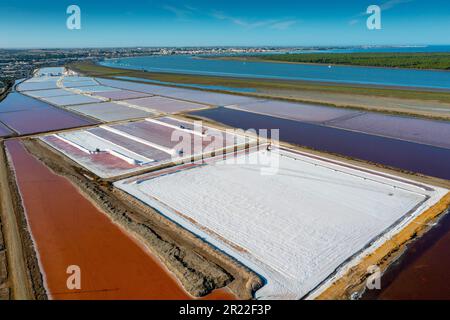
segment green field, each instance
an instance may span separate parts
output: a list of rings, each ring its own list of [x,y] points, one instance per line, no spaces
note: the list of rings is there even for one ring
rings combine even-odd
[[[344,53],[316,53],[312,54],[284,54],[262,55],[247,57],[231,57],[231,59],[263,61],[316,64],[365,66],[382,67],[422,69],[450,70],[450,53]],[[228,57],[223,58],[228,60]]]

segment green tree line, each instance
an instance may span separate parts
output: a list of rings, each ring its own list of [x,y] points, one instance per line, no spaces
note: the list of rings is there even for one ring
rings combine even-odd
[[[301,63],[334,64],[381,67],[404,68],[429,69],[450,70],[450,53],[318,53],[316,54],[278,54],[272,55],[254,56],[255,59],[262,60]]]

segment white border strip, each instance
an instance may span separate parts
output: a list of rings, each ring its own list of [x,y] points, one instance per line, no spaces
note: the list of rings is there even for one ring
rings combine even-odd
[[[178,130],[182,131],[199,136],[204,137],[208,136],[206,134],[200,133],[194,130],[186,129],[186,128],[184,129],[175,125],[167,123],[154,119],[152,119],[146,118],[145,121],[150,122],[155,124],[172,128]],[[172,117],[171,119],[173,119]]]
[[[171,155],[175,155],[175,151],[174,149],[170,149],[159,145],[134,136],[119,130],[110,127],[105,125],[101,125],[100,128],[129,139],[140,143],[151,147],[162,151]]]

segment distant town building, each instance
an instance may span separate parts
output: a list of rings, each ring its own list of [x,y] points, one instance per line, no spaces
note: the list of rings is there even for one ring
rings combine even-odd
[[[152,47],[140,47],[138,48],[90,48],[68,49],[34,49],[14,50],[0,49],[0,81],[8,82],[30,77],[36,69],[61,67],[75,61],[90,61],[97,62],[105,59],[138,56],[161,55],[201,55],[214,54],[218,55],[223,54],[250,53],[260,53],[273,51],[280,52],[288,52],[295,51],[297,48],[283,48],[261,47],[257,48],[235,47],[162,47],[158,48]],[[47,75],[59,75],[59,70],[54,73],[56,69],[54,69]]]
[[[42,68],[37,71],[36,75],[40,77],[49,76],[59,76],[63,75],[65,68],[63,67],[49,67],[45,68]]]

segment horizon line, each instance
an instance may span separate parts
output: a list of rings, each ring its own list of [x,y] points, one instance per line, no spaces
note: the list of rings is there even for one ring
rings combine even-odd
[[[445,44],[440,44],[365,44],[331,45],[247,45],[249,46],[243,45],[178,45],[170,46],[164,45],[160,46],[156,45],[144,46],[135,45],[131,46],[81,46],[67,47],[63,46],[41,47],[0,47],[0,50],[41,50],[64,49],[121,49],[158,48],[173,48],[177,49],[184,48],[264,48],[268,47],[275,48],[326,48],[330,47],[334,48],[353,47],[391,47],[395,48],[404,47],[404,48],[411,47],[411,48],[418,47],[443,46],[450,46],[450,44]]]

